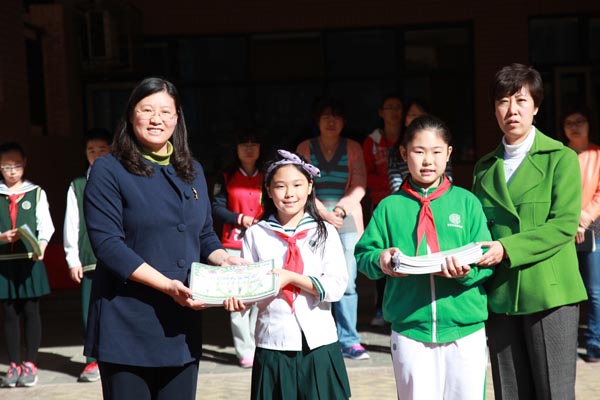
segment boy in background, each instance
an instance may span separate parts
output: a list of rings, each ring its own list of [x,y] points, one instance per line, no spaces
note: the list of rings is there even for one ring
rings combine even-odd
[[[64,248],[71,279],[81,285],[83,326],[84,336],[87,328],[87,321],[92,282],[96,263],[96,259],[90,244],[83,212],[83,197],[88,175],[94,161],[110,152],[111,135],[106,129],[95,128],[86,132],[84,145],[86,158],[89,166],[85,175],[75,178],[70,184],[67,195],[67,202],[63,233],[64,241]],[[79,377],[78,382],[94,382],[101,378],[95,358],[87,357],[85,366]]]

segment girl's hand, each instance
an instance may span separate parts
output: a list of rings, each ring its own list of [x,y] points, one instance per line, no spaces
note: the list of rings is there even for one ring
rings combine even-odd
[[[83,277],[82,265],[79,266],[75,267],[69,269],[69,274],[71,279],[75,282],[79,284],[80,284]]]
[[[579,244],[583,243],[585,239],[585,231],[586,229],[580,226],[579,225],[575,238],[576,243]]]
[[[392,260],[392,256],[397,253],[401,251],[397,248],[394,247],[383,250],[379,258],[380,267],[383,273],[390,276],[397,277],[405,277],[409,275],[407,274],[394,272],[393,267]]]
[[[483,255],[477,264],[479,266],[492,266],[500,263],[503,259],[507,259],[508,257],[504,248],[499,241],[493,241],[491,242],[480,242],[482,247],[487,247],[488,251]]]
[[[584,230],[588,228],[592,224],[593,220],[589,214],[585,211],[582,211],[580,217],[579,227],[583,228]]]
[[[19,235],[17,233],[17,229],[11,229],[13,230],[8,230],[0,234],[0,241],[10,243],[17,241],[19,239]]]
[[[242,311],[247,308],[246,307],[242,300],[231,297],[233,298],[225,299],[223,305],[225,309],[226,310],[230,312],[238,312]]]
[[[278,279],[279,287],[280,290],[289,284],[293,284],[297,275],[299,275],[296,273],[288,270],[275,268],[270,273],[278,275]]]
[[[343,220],[342,215],[333,211],[325,211],[322,216],[325,220],[334,226],[334,227],[339,229],[342,225],[343,224]]]
[[[34,254],[33,256],[33,260],[36,261],[41,261],[44,259],[45,251],[47,247],[48,243],[44,241],[41,241],[39,244],[41,251],[41,255]]]
[[[242,226],[247,229],[248,228],[259,221],[254,218],[255,217],[244,215],[242,218]]]
[[[456,257],[446,257],[446,264],[442,266],[442,271],[434,274],[435,275],[444,277],[449,278],[460,278],[466,276],[471,270],[470,265],[461,265]]]

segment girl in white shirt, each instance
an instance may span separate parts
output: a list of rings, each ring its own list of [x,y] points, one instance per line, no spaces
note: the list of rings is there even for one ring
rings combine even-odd
[[[346,399],[350,397],[350,388],[333,317],[331,313],[331,303],[339,300],[343,295],[348,279],[341,242],[335,228],[321,218],[316,208],[313,178],[320,175],[319,170],[293,153],[279,149],[279,158],[270,164],[266,171],[263,192],[264,213],[261,221],[247,230],[243,240],[242,256],[252,262],[274,259],[275,264],[274,273],[278,275],[280,291],[276,297],[258,303],[259,310],[255,334],[256,346],[252,378],[251,399]]]

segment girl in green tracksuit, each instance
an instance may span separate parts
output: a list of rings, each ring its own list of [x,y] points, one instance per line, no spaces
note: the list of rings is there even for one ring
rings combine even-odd
[[[372,218],[355,250],[359,270],[371,279],[386,278],[384,305],[384,319],[392,324],[391,349],[398,395],[402,399],[481,399],[484,395],[487,358],[484,322],[487,318],[487,300],[482,283],[494,273],[492,269],[460,264],[455,257],[448,257],[439,273],[407,275],[393,272],[392,257],[397,251],[412,256],[449,250],[474,242],[488,241],[490,237],[485,216],[477,198],[468,191],[452,185],[444,173],[452,150],[450,133],[443,122],[433,116],[424,116],[416,119],[405,132],[400,151],[409,168],[410,178],[406,179],[399,191],[385,198],[375,210]]]

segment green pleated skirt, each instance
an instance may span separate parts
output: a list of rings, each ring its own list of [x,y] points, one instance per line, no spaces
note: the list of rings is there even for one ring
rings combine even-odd
[[[316,348],[311,351],[303,339],[303,351],[283,351],[271,350],[258,347],[255,351],[255,355],[252,373],[251,400],[335,400],[348,399],[351,395],[349,382],[339,342],[337,342]]]
[[[36,298],[50,293],[50,287],[44,263],[41,261],[34,261],[31,259],[12,260],[0,261],[0,300],[13,299]]]

